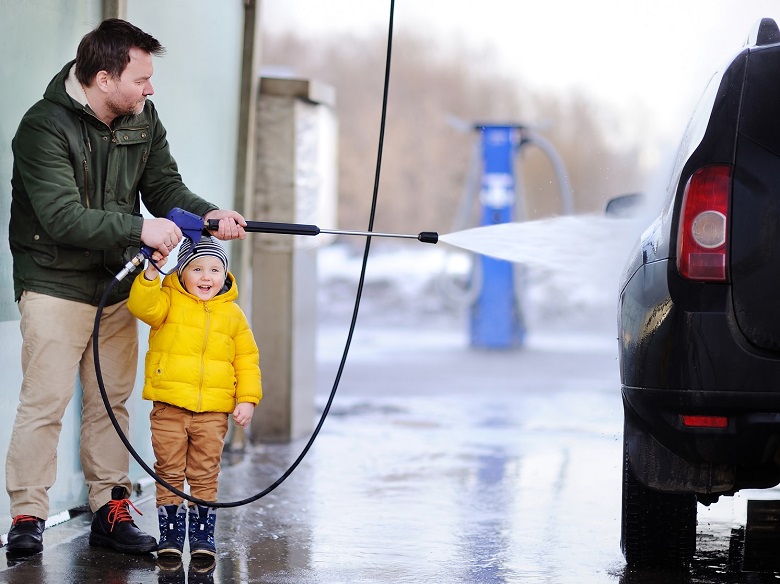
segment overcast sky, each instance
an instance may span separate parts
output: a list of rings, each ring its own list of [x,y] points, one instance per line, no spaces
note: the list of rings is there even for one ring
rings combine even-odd
[[[654,134],[661,138],[676,142],[710,75],[740,49],[754,24],[762,17],[775,18],[780,24],[780,0],[539,0],[395,0],[394,31],[424,32],[443,45],[458,43],[494,54],[502,72],[534,88],[578,89],[597,99],[625,119],[626,129]],[[293,29],[304,35],[363,35],[375,30],[386,34],[391,0],[262,0],[263,27],[275,33]],[[632,111],[641,111],[640,117],[632,116]]]

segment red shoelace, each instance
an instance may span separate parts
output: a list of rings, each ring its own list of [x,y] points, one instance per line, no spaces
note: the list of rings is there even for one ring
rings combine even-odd
[[[18,523],[34,521],[39,521],[39,517],[27,515],[21,514],[23,515],[18,515],[13,518],[13,526],[16,526]]]
[[[139,515],[143,515],[133,504],[129,499],[124,499],[120,500],[110,500],[108,503],[109,512],[107,517],[108,521],[111,526],[111,532],[116,523],[131,522],[133,521],[128,509],[128,505],[132,507]]]

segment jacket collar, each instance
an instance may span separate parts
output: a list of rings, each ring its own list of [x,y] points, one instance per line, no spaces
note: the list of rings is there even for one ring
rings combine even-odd
[[[75,59],[66,64],[58,74],[51,80],[44,93],[44,99],[53,102],[70,110],[79,111],[83,111],[85,108],[78,100],[72,97],[66,89],[66,81],[70,74],[71,69],[75,64]],[[86,96],[84,98],[86,102]]]
[[[67,95],[84,107],[89,107],[88,99],[84,89],[80,81],[76,78],[75,71],[75,61],[70,69],[68,74],[64,81],[64,85]]]

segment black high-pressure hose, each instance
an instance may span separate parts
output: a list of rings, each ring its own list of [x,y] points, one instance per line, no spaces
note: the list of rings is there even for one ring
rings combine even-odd
[[[229,502],[206,501],[193,497],[174,487],[157,475],[143,460],[133,447],[119,425],[109,402],[105,388],[100,367],[98,342],[100,321],[105,304],[109,295],[121,278],[116,278],[110,282],[98,305],[93,332],[93,350],[97,380],[101,395],[109,417],[117,433],[128,451],[143,469],[157,482],[176,495],[196,504],[216,508],[224,508],[237,507],[256,501],[273,491],[289,477],[310,450],[328,415],[342,376],[356,324],[364,283],[371,239],[369,234],[366,241],[353,313],[347,338],[337,373],[325,407],[311,436],[299,455],[286,471],[273,483],[261,492],[241,500]],[[368,228],[372,232],[376,211],[386,118],[393,32],[394,8],[394,0],[390,0],[390,7],[388,36],[379,140],[371,207]]]

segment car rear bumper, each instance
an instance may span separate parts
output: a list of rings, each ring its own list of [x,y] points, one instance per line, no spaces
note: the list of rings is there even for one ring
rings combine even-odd
[[[721,392],[636,388],[624,386],[622,390],[625,416],[625,429],[630,461],[637,478],[650,487],[672,492],[721,493],[747,488],[765,488],[780,483],[780,395],[768,392]],[[724,428],[687,427],[683,424],[682,415],[725,416],[728,421]]]

